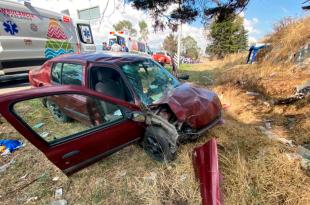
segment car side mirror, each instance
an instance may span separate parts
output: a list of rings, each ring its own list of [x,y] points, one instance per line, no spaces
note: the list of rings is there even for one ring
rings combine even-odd
[[[189,75],[187,74],[179,74],[177,78],[180,80],[188,80],[189,79]]]
[[[146,120],[146,119],[145,115],[141,112],[134,111],[131,116],[131,120],[133,120],[135,122],[145,122]]]

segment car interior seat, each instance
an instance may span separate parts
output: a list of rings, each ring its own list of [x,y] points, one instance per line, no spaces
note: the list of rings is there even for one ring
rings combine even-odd
[[[96,72],[98,81],[95,85],[95,90],[109,96],[120,99],[125,101],[126,100],[126,96],[124,90],[123,84],[121,83],[121,79],[118,73],[115,71],[107,69],[98,69],[97,74]],[[107,102],[101,102],[101,103],[103,110],[106,115],[110,114],[114,115],[112,114],[116,111],[120,109],[115,105]]]

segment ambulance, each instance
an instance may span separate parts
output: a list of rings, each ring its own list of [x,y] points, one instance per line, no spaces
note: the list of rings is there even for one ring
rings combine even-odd
[[[126,32],[122,31],[117,32],[113,31],[112,31],[108,34],[110,35],[109,40],[109,46],[111,46],[115,43],[119,44],[120,45],[124,45],[128,48],[129,52],[138,53],[146,55],[150,54],[151,52],[149,48],[145,42],[136,40],[136,39],[126,34]]]
[[[28,70],[41,65],[47,60],[62,54],[92,52],[96,51],[91,29],[90,25],[87,21],[79,20],[74,20],[66,15],[43,9],[33,7],[28,1],[23,4],[5,0],[1,0],[0,3],[0,83],[15,79],[27,77]]]

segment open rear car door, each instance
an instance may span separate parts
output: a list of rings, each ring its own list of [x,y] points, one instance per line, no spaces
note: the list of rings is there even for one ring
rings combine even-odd
[[[132,121],[130,117],[134,111],[140,111],[139,106],[78,86],[50,86],[21,91],[0,96],[0,113],[10,124],[30,142],[41,151],[45,154],[47,158],[66,174],[72,173],[98,160],[103,157],[112,153],[129,144],[138,140],[143,135],[144,129],[143,124]]]

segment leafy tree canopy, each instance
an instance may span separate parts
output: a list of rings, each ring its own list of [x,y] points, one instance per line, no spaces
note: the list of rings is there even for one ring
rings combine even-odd
[[[135,8],[141,10],[148,11],[154,20],[154,28],[163,30],[165,26],[169,26],[173,30],[177,30],[178,21],[181,21],[183,23],[190,23],[200,17],[205,23],[213,17],[217,22],[221,22],[233,16],[237,13],[245,8],[249,1],[250,0],[195,0],[131,0],[124,0],[128,2],[132,2]]]
[[[147,41],[148,39],[148,33],[149,35],[148,27],[147,23],[143,20],[139,22],[139,26],[140,30],[139,32],[140,32],[141,39]]]
[[[129,35],[135,36],[137,35],[137,31],[133,28],[133,26],[131,22],[127,20],[121,20],[123,21],[119,21],[116,25],[115,23],[113,26],[116,32],[117,31],[125,31],[125,30],[129,32]]]
[[[168,35],[164,40],[163,45],[163,49],[169,53],[169,54],[173,56],[177,51],[177,41],[176,37],[172,34]]]
[[[239,52],[247,48],[247,32],[244,28],[243,23],[243,18],[239,16],[236,16],[236,17],[228,19],[228,20],[220,22],[214,22],[211,24],[209,36],[211,40],[211,44],[207,47],[206,51],[207,53],[220,58],[224,57],[226,54]]]
[[[200,50],[198,46],[197,42],[193,37],[189,36],[188,36],[182,39],[182,55],[186,57],[192,58],[193,59],[197,59],[199,55],[199,50]]]

